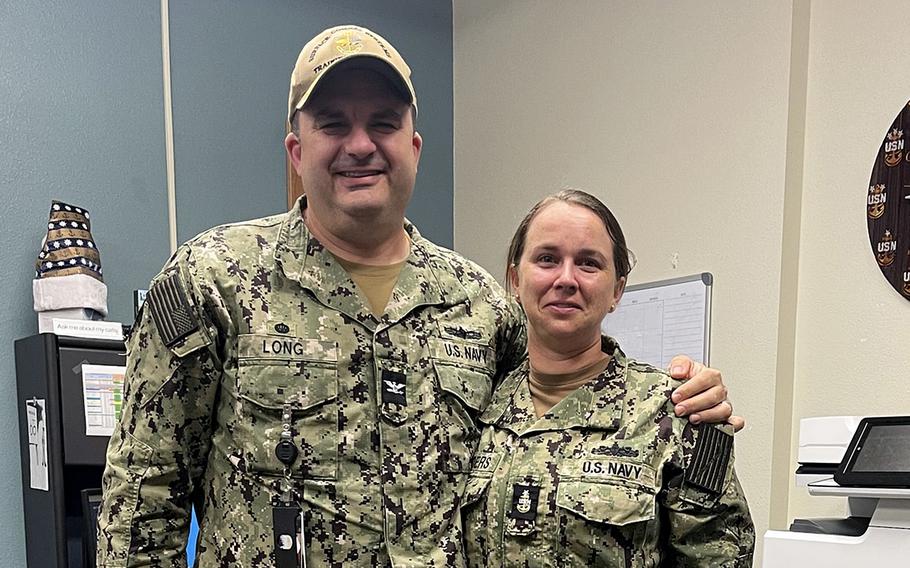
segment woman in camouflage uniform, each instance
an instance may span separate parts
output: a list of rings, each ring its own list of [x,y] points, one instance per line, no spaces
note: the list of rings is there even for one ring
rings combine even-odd
[[[601,335],[601,321],[619,303],[632,262],[621,228],[609,209],[593,196],[577,190],[567,190],[539,201],[521,223],[510,245],[508,276],[511,289],[528,316],[528,360],[502,382],[481,418],[485,426],[461,508],[469,563],[476,566],[751,566],[755,533],[746,501],[733,468],[731,427],[706,424],[697,427],[673,414],[672,381],[662,370],[627,358],[614,339]]]

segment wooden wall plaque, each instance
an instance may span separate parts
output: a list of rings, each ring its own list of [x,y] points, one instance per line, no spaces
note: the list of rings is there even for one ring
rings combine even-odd
[[[910,126],[910,101],[897,116],[886,133],[874,163],[867,193],[866,210],[870,243],[877,263],[882,273],[895,290],[905,299],[910,300],[910,145],[906,144],[907,136],[904,129]]]

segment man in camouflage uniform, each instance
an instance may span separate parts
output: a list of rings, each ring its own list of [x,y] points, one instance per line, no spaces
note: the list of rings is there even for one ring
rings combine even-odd
[[[303,48],[292,76],[288,119],[294,127],[285,144],[307,195],[287,214],[213,228],[182,245],[155,279],[130,338],[122,417],[109,445],[98,546],[98,566],[182,566],[191,505],[200,515],[199,566],[296,566],[296,547],[287,535],[298,510],[302,510],[307,566],[456,566],[464,563],[458,503],[480,432],[476,420],[501,375],[519,364],[525,351],[522,317],[491,276],[472,262],[423,238],[403,216],[413,189],[422,140],[414,128],[416,102],[408,67],[394,48],[374,32],[355,26],[340,26],[321,33]],[[703,370],[699,388],[718,388],[719,373],[705,379]],[[373,279],[371,267],[393,268]]]
[[[574,391],[539,419],[528,386],[529,363],[525,363],[501,384],[480,420],[487,425],[482,435],[462,506],[468,565],[483,567],[591,567],[700,566],[751,567],[755,536],[746,500],[732,466],[733,428],[706,424],[695,426],[673,415],[671,378],[649,365],[628,360],[612,338],[602,339],[602,352],[612,355],[608,367],[588,384]]]

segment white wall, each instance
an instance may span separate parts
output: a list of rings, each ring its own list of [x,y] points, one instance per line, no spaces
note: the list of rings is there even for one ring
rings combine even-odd
[[[842,511],[841,501],[810,498],[791,486],[800,417],[840,414],[910,413],[908,305],[882,277],[873,258],[866,230],[865,197],[874,156],[890,123],[910,97],[910,54],[902,48],[895,22],[908,22],[906,2],[857,3],[850,1],[664,2],[505,0],[455,0],[455,244],[458,249],[501,276],[507,242],[523,213],[541,196],[571,184],[599,195],[615,211],[640,262],[632,274],[632,283],[710,271],[715,275],[712,364],[723,370],[739,412],[748,418],[748,429],[737,436],[737,468],[750,502],[759,538],[767,527],[783,528],[795,517]]]
[[[863,3],[825,0],[812,3],[808,84],[805,175],[803,210],[794,397],[793,417],[848,414],[910,414],[910,303],[900,297],[881,275],[869,245],[865,204],[872,166],[887,129],[910,97],[910,53],[901,47],[895,31],[910,22],[907,2],[898,0]],[[794,490],[791,496],[791,513],[806,516],[842,509],[837,499],[825,504]]]

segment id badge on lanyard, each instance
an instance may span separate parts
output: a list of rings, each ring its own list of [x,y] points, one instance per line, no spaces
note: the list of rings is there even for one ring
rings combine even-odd
[[[277,568],[306,568],[306,554],[303,517],[295,495],[291,478],[291,468],[298,456],[299,452],[292,440],[290,429],[291,409],[285,406],[282,418],[284,423],[280,441],[275,448],[275,456],[286,466],[286,487],[283,497],[277,502],[273,503],[272,509],[274,542],[274,554]]]
[[[276,568],[306,568],[305,541],[303,531],[303,520],[300,507],[291,503],[280,503],[272,507],[273,519],[273,528],[275,543],[274,551],[276,563]]]

